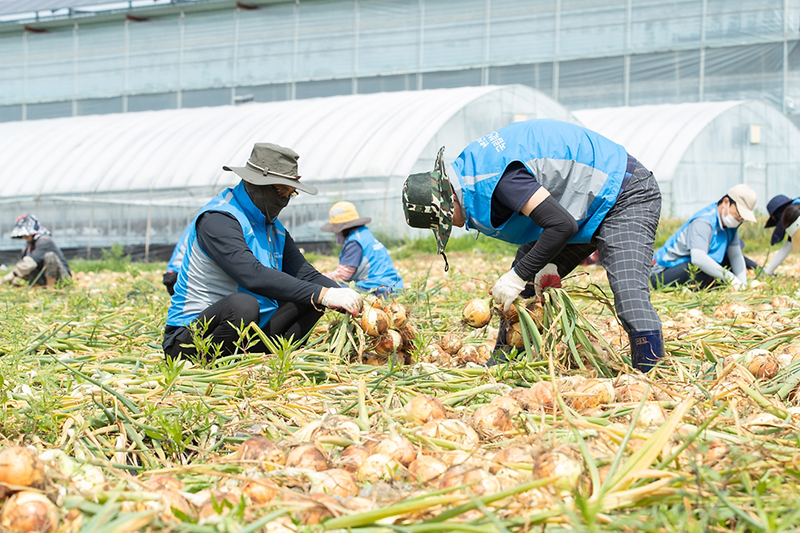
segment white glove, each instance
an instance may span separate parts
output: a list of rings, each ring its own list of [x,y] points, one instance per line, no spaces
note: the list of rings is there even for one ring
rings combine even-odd
[[[342,309],[356,316],[363,306],[363,300],[362,296],[352,289],[346,288],[328,288],[321,300],[322,305],[331,308]]]
[[[734,276],[730,281],[731,288],[735,291],[739,291],[747,289],[747,283],[743,282],[737,277]]]
[[[534,279],[534,286],[536,299],[541,302],[543,299],[543,289],[549,287],[562,288],[561,279],[558,273],[556,265],[552,263],[547,263],[536,275]]]
[[[12,271],[8,273],[2,278],[2,283],[12,283],[15,277],[14,272]]]
[[[508,311],[513,302],[525,288],[526,282],[517,275],[515,271],[512,269],[499,278],[493,287],[490,293],[498,304],[502,305],[504,312]]]

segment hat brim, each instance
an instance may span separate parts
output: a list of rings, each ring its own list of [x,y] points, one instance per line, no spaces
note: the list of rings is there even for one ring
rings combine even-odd
[[[778,218],[774,216],[783,208],[793,201],[787,197],[785,201],[776,206],[773,212],[768,219],[765,225],[765,228],[773,227],[778,224]]]
[[[278,184],[293,187],[299,190],[312,195],[316,195],[318,191],[314,186],[307,183],[304,183],[297,179],[286,178],[269,173],[265,175],[261,172],[257,172],[247,167],[240,167],[222,166],[223,170],[228,171],[232,171],[244,180],[255,185],[274,185]]]
[[[743,220],[755,223],[757,220],[753,212],[745,207],[744,209],[740,204],[737,204],[737,209],[738,207],[739,214],[743,219]]]
[[[338,233],[346,229],[365,225],[373,220],[368,217],[361,217],[354,220],[333,224],[329,223],[322,226],[321,230],[325,232]]]

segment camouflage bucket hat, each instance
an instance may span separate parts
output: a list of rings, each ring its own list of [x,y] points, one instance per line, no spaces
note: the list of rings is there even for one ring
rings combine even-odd
[[[402,198],[405,217],[408,225],[417,228],[431,228],[437,242],[437,253],[442,254],[445,260],[445,271],[449,268],[444,250],[451,233],[454,209],[452,196],[453,191],[445,171],[443,160],[444,146],[439,151],[436,158],[433,171],[409,175],[404,184]]]
[[[33,215],[25,213],[17,218],[11,232],[11,238],[22,238],[26,236],[46,235],[50,235],[50,232],[40,224],[39,220]]]

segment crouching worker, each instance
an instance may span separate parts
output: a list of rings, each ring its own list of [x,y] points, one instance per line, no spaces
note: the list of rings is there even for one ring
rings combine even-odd
[[[354,205],[350,202],[342,201],[333,205],[329,212],[329,223],[322,226],[320,230],[336,234],[336,243],[343,245],[339,257],[339,265],[335,270],[324,274],[328,277],[344,285],[351,281],[355,281],[355,287],[361,291],[373,292],[379,296],[384,296],[403,288],[403,282],[394,265],[385,246],[375,238],[366,225],[372,219],[368,217],[360,217]]]
[[[290,149],[267,143],[255,144],[245,167],[222,167],[243,179],[237,186],[224,190],[201,209],[192,226],[169,309],[162,348],[168,356],[198,355],[192,340],[192,329],[202,333],[204,338],[215,345],[221,344],[220,356],[235,353],[240,340],[237,330],[252,323],[257,324],[267,336],[298,340],[305,338],[322,315],[325,307],[338,309],[355,314],[362,308],[362,297],[354,290],[343,288],[317,271],[303,256],[289,233],[277,217],[299,191],[316,195],[317,188],[299,181],[297,161],[299,156]],[[239,351],[263,352],[267,349],[261,344],[238,347]]]
[[[58,282],[65,279],[71,279],[71,272],[67,261],[63,253],[52,238],[50,232],[41,225],[36,217],[30,214],[22,214],[16,221],[11,233],[12,238],[26,239],[27,244],[22,253],[22,258],[17,262],[12,271],[2,279],[7,283],[19,283],[26,282],[31,285],[53,287]]]
[[[796,234],[800,226],[800,198],[790,199],[784,195],[777,195],[768,202],[767,209],[770,215],[764,228],[774,227],[773,233],[771,237],[771,245],[774,245],[786,239],[782,246],[772,258],[764,271],[767,275],[774,275],[775,271],[791,252],[800,249],[800,235]]]
[[[532,120],[512,124],[489,134],[466,147],[452,164],[443,164],[441,149],[432,172],[410,175],[405,183],[403,199],[407,223],[414,228],[431,227],[438,243],[438,252],[442,254],[453,224],[520,246],[510,270],[496,281],[492,289],[494,300],[507,310],[518,296],[530,297],[548,287],[560,287],[560,281],[597,249],[599,261],[607,272],[618,316],[630,339],[632,367],[649,371],[664,354],[661,322],[650,300],[648,280],[661,203],[661,194],[653,174],[618,145],[594,132],[573,124],[552,120]],[[502,353],[509,351],[502,321],[493,359],[504,360]]]
[[[655,253],[650,282],[653,287],[695,283],[698,287],[707,287],[720,281],[727,282],[736,290],[747,288],[747,270],[738,233],[739,226],[745,221],[756,222],[753,211],[757,198],[754,190],[745,184],[739,184],[730,188],[725,196],[694,214]]]

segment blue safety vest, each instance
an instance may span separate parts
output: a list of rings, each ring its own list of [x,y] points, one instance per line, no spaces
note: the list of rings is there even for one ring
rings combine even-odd
[[[194,220],[184,231],[176,245],[170,258],[167,267],[167,272],[178,272],[187,248],[188,239],[194,224]]]
[[[209,306],[222,298],[237,292],[244,292],[253,295],[259,303],[259,327],[264,328],[278,307],[276,300],[252,292],[242,287],[222,270],[201,248],[197,239],[196,224],[192,222],[186,250],[179,272],[167,319],[167,326],[186,326]],[[277,218],[272,224],[266,224],[266,218],[247,195],[242,182],[234,188],[226,189],[202,208],[197,217],[208,211],[226,212],[234,216],[240,225],[248,247],[262,264],[281,271],[286,230]]]
[[[690,261],[690,255],[683,255],[671,261],[664,258],[668,253],[679,255],[675,245],[681,235],[694,220],[702,218],[708,221],[714,230],[709,247],[708,254],[715,262],[721,263],[726,255],[728,246],[738,238],[738,228],[725,228],[720,219],[716,201],[697,212],[689,219],[666,241],[664,245],[655,252],[654,256],[655,262],[667,269]]]
[[[515,244],[524,244],[538,239],[543,230],[528,217],[515,213],[502,225],[496,228],[491,225],[491,199],[495,188],[507,166],[514,161],[521,161],[536,179],[577,221],[579,230],[569,243],[588,243],[608,212],[616,202],[626,170],[628,155],[623,147],[592,131],[570,123],[543,119],[515,123],[500,129],[472,143],[464,149],[451,166],[459,182],[462,204],[466,212],[466,229],[475,229],[486,235]]]
[[[383,287],[391,291],[403,289],[403,282],[394,266],[388,252],[383,244],[377,240],[365,225],[352,230],[346,239],[345,244],[352,241],[358,242],[362,250],[362,255],[360,263],[351,278],[355,283],[356,288],[363,291],[369,291]]]

